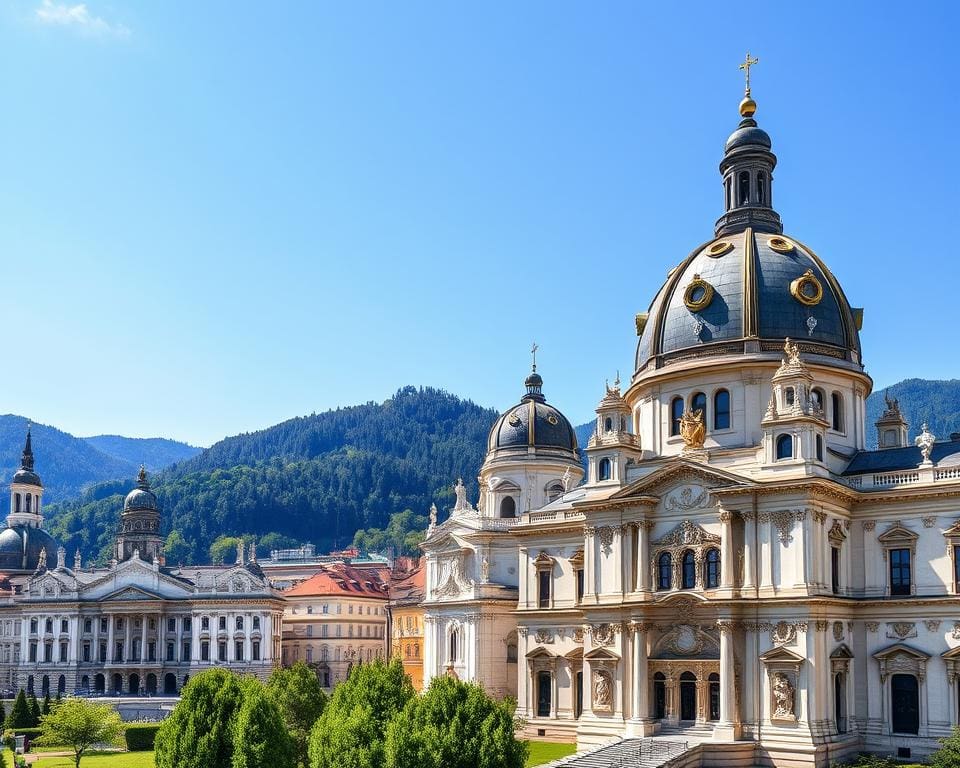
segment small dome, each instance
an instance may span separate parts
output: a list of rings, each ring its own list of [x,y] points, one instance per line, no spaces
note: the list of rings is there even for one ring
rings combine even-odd
[[[25,469],[19,469],[14,475],[11,481],[11,483],[17,484],[30,485],[42,488],[42,484],[39,476],[33,471]]]
[[[157,510],[157,500],[155,495],[150,489],[145,468],[142,465],[138,474],[137,488],[128,493],[125,499],[123,512],[139,510]]]
[[[58,545],[51,535],[41,528],[20,525],[7,528],[0,533],[0,571],[6,572],[15,571],[31,572],[36,570],[39,562],[41,550],[46,549],[46,560],[48,569],[56,568],[59,564],[57,555]]]
[[[750,118],[741,121],[740,126],[728,137],[725,147],[725,151],[729,152],[734,149],[746,146],[758,146],[768,150],[772,147],[772,142],[770,136],[762,129],[758,127],[756,121]]]
[[[542,393],[542,377],[534,371],[524,380],[527,392],[518,404],[505,411],[494,424],[488,437],[488,450],[521,448],[525,451],[529,448],[557,449],[576,454],[577,444],[575,431],[567,418],[557,409],[547,403]]]

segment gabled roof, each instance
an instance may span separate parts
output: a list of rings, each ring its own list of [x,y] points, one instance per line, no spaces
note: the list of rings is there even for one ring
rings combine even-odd
[[[710,467],[688,459],[679,458],[670,460],[668,464],[637,480],[612,495],[610,499],[615,500],[653,494],[676,478],[695,476],[715,487],[740,486],[749,486],[754,484],[750,480],[730,472]]]
[[[387,569],[367,568],[360,570],[338,562],[327,565],[322,565],[315,575],[283,592],[286,598],[301,597],[342,597],[346,596],[387,599],[389,595],[387,580],[389,576]]]
[[[412,571],[391,580],[389,587],[389,599],[394,603],[406,605],[414,605],[422,601],[425,596],[425,580],[426,570],[425,565],[421,564]]]
[[[846,476],[877,472],[882,472],[915,469],[920,465],[923,460],[920,448],[916,446],[903,447],[872,451],[862,451],[857,453],[842,474]],[[931,454],[931,461],[935,464],[939,464],[944,460],[956,454],[960,460],[960,440],[934,442]]]
[[[902,653],[913,658],[924,660],[929,659],[930,655],[918,649],[912,647],[903,643],[896,643],[880,650],[873,654],[873,657],[879,659],[889,657],[898,653]]]

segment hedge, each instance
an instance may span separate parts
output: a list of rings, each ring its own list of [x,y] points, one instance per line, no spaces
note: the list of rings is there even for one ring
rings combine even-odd
[[[125,737],[126,747],[128,751],[150,751],[154,749],[154,742],[157,731],[161,723],[148,723],[146,724],[137,724],[128,726],[125,731]]]

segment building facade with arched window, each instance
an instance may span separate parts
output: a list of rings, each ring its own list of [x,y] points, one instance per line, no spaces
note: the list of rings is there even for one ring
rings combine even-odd
[[[394,657],[400,659],[407,674],[416,690],[423,690],[424,618],[424,614],[421,605],[425,596],[425,568],[421,563],[410,572],[394,574],[390,584],[390,598],[391,652]]]
[[[574,739],[583,750],[617,739],[664,735],[699,746],[700,760],[742,765],[825,765],[867,751],[922,759],[960,720],[960,439],[938,440],[924,426],[911,430],[895,399],[874,426],[866,423],[865,402],[874,385],[863,365],[859,334],[864,312],[850,304],[835,275],[812,249],[786,233],[772,204],[774,157],[770,137],[757,125],[749,93],[721,160],[725,208],[709,240],[679,261],[636,324],[638,340],[629,384],[607,386],[585,454],[586,477],[552,499],[537,498],[545,477],[532,481],[523,457],[482,476],[479,510],[464,502],[424,543],[428,563],[427,612],[437,623],[425,639],[434,674],[443,674],[452,633],[458,631],[453,671],[479,681],[491,680],[503,666],[500,648],[515,636],[517,713],[530,735]],[[500,595],[514,606],[488,635],[483,601]],[[516,517],[496,521],[498,487],[516,496]],[[510,409],[495,429],[516,419]]]

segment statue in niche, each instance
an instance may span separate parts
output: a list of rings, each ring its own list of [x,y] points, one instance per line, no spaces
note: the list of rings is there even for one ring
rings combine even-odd
[[[697,450],[703,448],[705,437],[705,426],[702,409],[698,409],[691,411],[687,410],[683,414],[680,421],[680,434],[687,448],[693,449]]]
[[[607,673],[602,671],[597,673],[597,679],[594,686],[594,707],[601,709],[609,709],[611,706],[611,688],[609,678]]]
[[[794,688],[785,674],[781,673],[775,673],[772,678],[772,688],[774,703],[774,708],[773,717],[776,719],[794,719],[794,703],[795,693]]]

